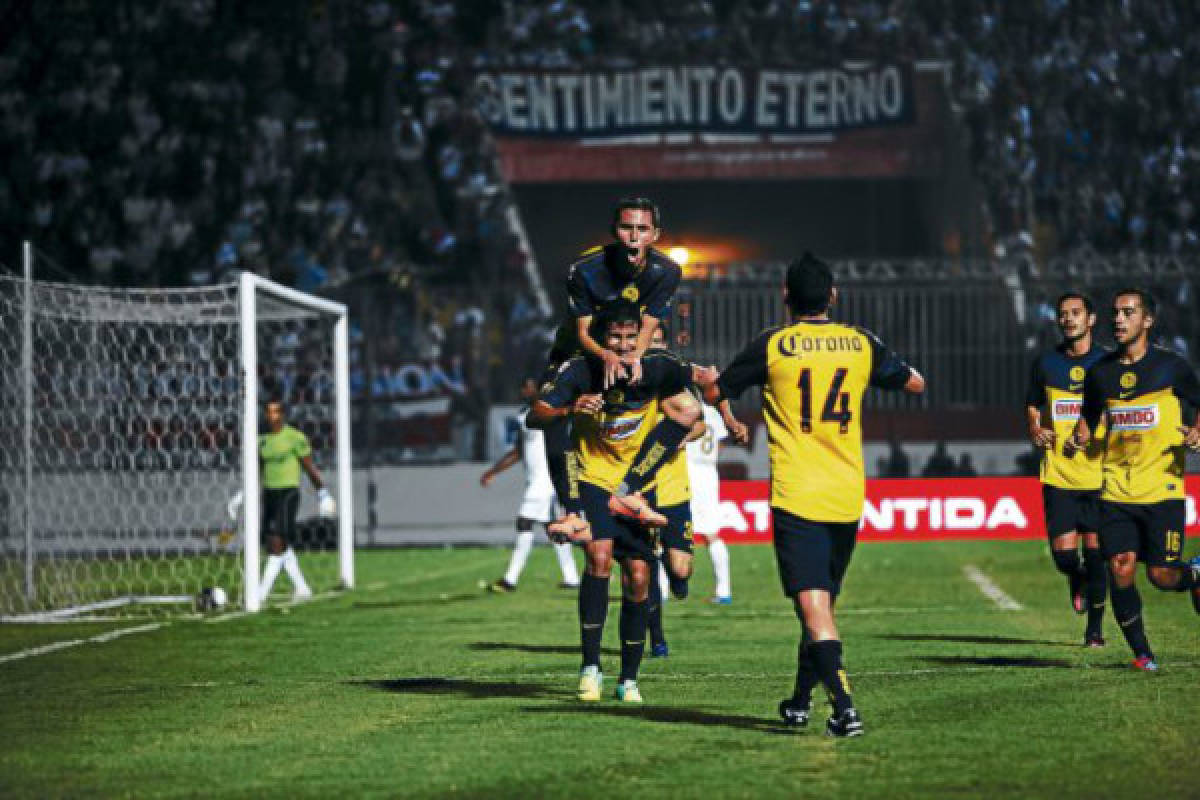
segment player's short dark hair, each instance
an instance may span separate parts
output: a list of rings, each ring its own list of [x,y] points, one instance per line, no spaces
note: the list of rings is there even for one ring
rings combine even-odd
[[[618,298],[604,307],[597,315],[596,320],[599,331],[604,332],[612,325],[633,322],[640,327],[641,321],[641,310],[637,303],[622,298]]]
[[[282,408],[286,408],[286,405],[281,395],[277,394],[268,395],[263,407],[265,408],[271,405],[278,405]]]
[[[655,228],[661,228],[661,218],[658,206],[648,198],[639,196],[621,198],[617,203],[614,209],[612,219],[612,226],[614,230],[624,210],[638,210],[645,211],[651,214],[653,224]]]
[[[1063,303],[1070,299],[1079,299],[1083,304],[1087,313],[1090,314],[1095,313],[1094,303],[1091,296],[1080,290],[1071,288],[1065,291],[1057,298],[1054,306],[1056,313],[1060,310]]]
[[[1157,316],[1157,302],[1154,296],[1149,290],[1139,287],[1127,287],[1121,289],[1114,293],[1113,298],[1114,304],[1117,297],[1125,295],[1134,295],[1139,297],[1140,304],[1146,313],[1152,316]]]
[[[787,303],[792,313],[798,315],[823,313],[829,308],[833,286],[833,274],[829,265],[807,250],[801,257],[792,261],[788,266],[786,275]]]

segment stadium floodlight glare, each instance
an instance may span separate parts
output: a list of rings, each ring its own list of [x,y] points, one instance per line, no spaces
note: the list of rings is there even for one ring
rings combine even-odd
[[[314,591],[354,585],[347,316],[345,307],[244,272],[236,283],[189,289],[113,289],[31,281],[32,250],[26,248],[26,279],[0,274],[0,473],[0,620],[63,619],[75,614],[190,605],[210,587],[221,587],[247,611],[259,610],[260,534],[257,443],[263,402],[276,395],[284,401],[288,422],[309,436],[316,465],[336,499],[336,520],[320,517],[315,494],[304,486],[296,549]],[[241,490],[244,500],[240,514],[229,500]]]

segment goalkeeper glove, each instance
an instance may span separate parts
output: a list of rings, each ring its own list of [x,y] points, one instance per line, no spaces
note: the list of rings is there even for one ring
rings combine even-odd
[[[327,519],[333,518],[336,514],[336,503],[330,491],[326,488],[321,488],[318,492],[318,513],[320,517]]]
[[[244,500],[243,492],[239,489],[231,498],[227,504],[227,513],[230,520],[236,522]]]

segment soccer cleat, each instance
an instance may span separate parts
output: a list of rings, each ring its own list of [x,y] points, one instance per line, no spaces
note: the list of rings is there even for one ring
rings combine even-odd
[[[666,517],[652,508],[640,493],[635,493],[622,496],[610,495],[608,506],[609,511],[617,518],[635,522],[646,527],[661,527],[666,525],[668,521]]]
[[[805,727],[809,721],[811,710],[811,698],[807,703],[792,697],[781,701],[778,707],[778,711],[785,725],[796,727]]]
[[[668,644],[664,641],[662,642],[654,643],[651,648],[651,652],[650,654],[652,658],[663,658],[668,657],[669,653]]]
[[[313,597],[313,591],[307,586],[294,591],[293,596],[293,601],[302,601],[310,599]]]
[[[615,696],[618,702],[636,704],[642,704],[643,700],[635,680],[626,680],[619,683],[616,689]]]
[[[552,542],[559,543],[583,542],[592,540],[590,523],[575,513],[571,513],[546,525],[547,536]]]
[[[1086,580],[1086,574],[1081,572],[1068,577],[1070,595],[1072,607],[1076,614],[1084,614],[1087,610],[1087,606],[1085,594]]]
[[[669,589],[673,597],[678,600],[683,600],[687,598],[689,593],[689,584],[687,578],[680,578],[675,576],[668,571],[668,579]]]
[[[1143,655],[1136,658],[1132,663],[1133,668],[1140,671],[1151,672],[1159,671],[1159,667],[1153,657],[1147,655]]]
[[[562,581],[558,584],[558,588],[564,590],[579,590],[579,583],[571,583],[566,581]]]
[[[601,698],[603,676],[598,667],[594,666],[586,666],[581,671],[577,696],[579,700],[586,702],[598,702]]]
[[[713,605],[727,606],[732,604],[732,600],[731,596],[713,596],[708,602]]]
[[[495,593],[500,594],[511,593],[517,591],[517,585],[513,584],[502,578],[491,583],[488,587],[489,591]]]
[[[1089,632],[1085,634],[1084,645],[1087,648],[1102,648],[1106,646],[1106,642],[1103,636],[1098,632]]]
[[[830,717],[827,722],[827,734],[836,737],[852,737],[861,736],[864,731],[863,724],[856,710],[852,707],[848,707],[840,713]]]

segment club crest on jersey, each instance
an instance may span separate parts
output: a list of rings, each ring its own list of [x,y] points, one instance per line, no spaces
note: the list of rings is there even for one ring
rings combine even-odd
[[[600,426],[601,436],[611,441],[621,441],[634,435],[642,425],[642,416],[629,418],[623,418],[602,422]]]
[[[1117,431],[1136,431],[1153,429],[1157,427],[1159,418],[1159,412],[1157,404],[1142,406],[1127,406],[1109,409],[1108,413],[1110,430]]]
[[[1081,366],[1072,366],[1069,372],[1070,381],[1077,382],[1083,381],[1085,377],[1085,369]]]
[[[1076,420],[1081,416],[1082,401],[1078,399],[1059,399],[1054,401],[1052,409],[1052,417],[1055,421],[1066,420]]]
[[[1126,372],[1121,375],[1119,382],[1121,387],[1125,389],[1131,389],[1137,385],[1137,375],[1133,372]]]
[[[621,290],[621,296],[622,298],[631,302],[638,302],[640,295],[638,288],[634,285],[630,285]]]

